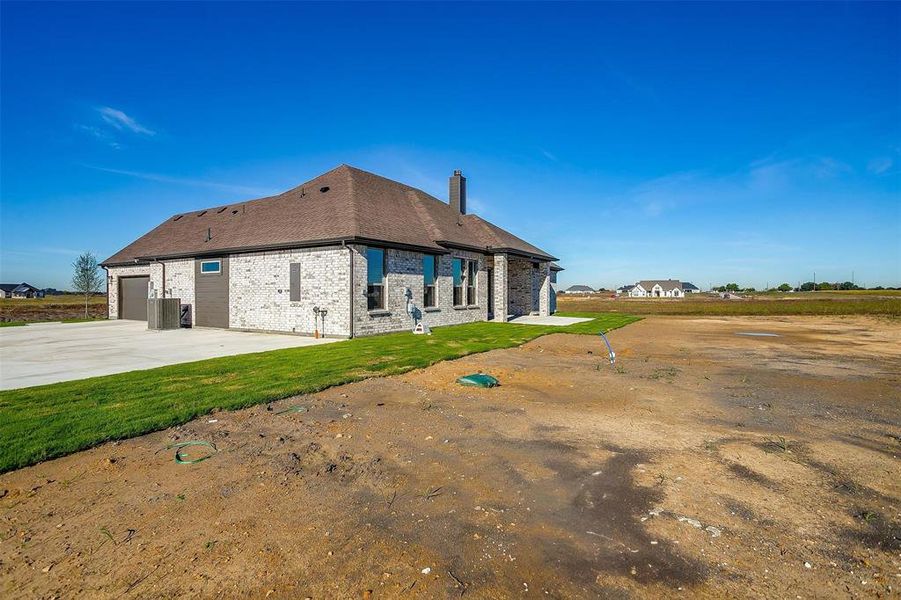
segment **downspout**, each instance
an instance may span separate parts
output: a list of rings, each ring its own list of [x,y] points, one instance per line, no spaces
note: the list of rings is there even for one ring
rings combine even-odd
[[[354,300],[355,296],[354,291],[354,263],[353,248],[347,245],[345,241],[342,240],[341,245],[349,250],[349,284],[350,282],[349,289],[349,339],[354,338],[354,332],[353,328],[354,322]]]

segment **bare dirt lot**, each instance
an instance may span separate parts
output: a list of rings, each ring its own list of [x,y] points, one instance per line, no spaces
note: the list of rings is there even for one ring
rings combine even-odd
[[[34,322],[57,321],[85,318],[85,306],[83,297],[76,295],[59,295],[42,298],[16,299],[0,299],[0,322]],[[106,318],[107,314],[107,299],[105,295],[94,295],[89,301],[87,318],[97,319]]]
[[[104,446],[0,476],[0,593],[7,597],[169,597],[180,596],[277,598],[454,597],[891,597],[901,586],[901,472],[901,324],[884,319],[811,317],[703,319],[651,317],[609,335],[620,359],[612,369],[598,337],[559,334],[541,338],[522,347],[476,355],[398,377],[374,379],[243,411],[219,413],[170,430]],[[198,464],[175,464],[169,443],[200,439],[215,443],[219,452]],[[480,370],[497,375],[503,387],[487,390],[458,387],[455,377]],[[279,412],[296,405],[308,412]]]

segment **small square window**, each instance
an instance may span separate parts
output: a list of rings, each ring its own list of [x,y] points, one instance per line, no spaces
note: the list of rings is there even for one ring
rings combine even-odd
[[[201,273],[206,274],[217,274],[221,273],[221,261],[217,260],[213,260],[209,261],[201,261]]]

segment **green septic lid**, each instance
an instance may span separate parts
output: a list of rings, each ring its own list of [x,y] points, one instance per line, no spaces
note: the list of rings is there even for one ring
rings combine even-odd
[[[457,379],[457,383],[467,386],[473,386],[487,388],[495,387],[500,385],[499,381],[493,376],[486,374],[470,374]]]

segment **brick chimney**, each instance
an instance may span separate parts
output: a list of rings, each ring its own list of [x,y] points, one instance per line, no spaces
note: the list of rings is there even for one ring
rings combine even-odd
[[[461,170],[455,170],[453,175],[449,179],[449,205],[460,214],[466,214],[466,179],[462,174]]]

